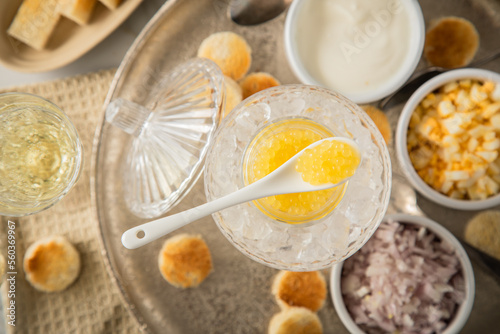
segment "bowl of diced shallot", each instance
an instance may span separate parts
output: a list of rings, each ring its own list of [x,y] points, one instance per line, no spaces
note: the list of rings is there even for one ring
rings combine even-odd
[[[415,216],[404,214],[387,215],[375,233],[361,249],[343,262],[333,267],[331,274],[331,293],[336,311],[345,327],[353,334],[390,333],[458,333],[467,321],[473,306],[475,291],[475,283],[473,269],[466,252],[460,243],[446,228],[434,221],[422,216]]]
[[[500,205],[500,74],[484,69],[467,68],[448,71],[429,80],[416,90],[404,106],[398,122],[395,138],[396,155],[405,175],[415,189],[424,196],[440,205],[460,210],[480,210]]]

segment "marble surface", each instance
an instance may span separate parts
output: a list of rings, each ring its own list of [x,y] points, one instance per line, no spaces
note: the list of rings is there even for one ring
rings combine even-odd
[[[93,49],[72,63],[61,68],[51,71],[39,73],[22,73],[13,71],[5,67],[0,64],[0,88],[15,86],[58,79],[80,74],[117,67],[119,66],[122,59],[133,42],[142,29],[158,10],[167,0],[143,0],[143,2],[127,20],[116,30]]]

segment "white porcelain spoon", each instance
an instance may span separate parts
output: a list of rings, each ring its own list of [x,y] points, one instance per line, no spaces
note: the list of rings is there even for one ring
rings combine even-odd
[[[140,247],[165,235],[203,217],[226,208],[242,203],[274,195],[322,190],[337,186],[347,181],[350,177],[344,179],[340,182],[335,184],[331,183],[316,185],[303,181],[301,174],[294,169],[298,159],[305,150],[312,148],[325,141],[337,141],[345,143],[349,145],[359,152],[360,152],[358,145],[351,139],[340,137],[331,137],[316,142],[303,149],[278,168],[263,178],[237,191],[210,202],[188,210],[166,217],[155,220],[132,228],[123,233],[121,240],[124,246],[129,249],[134,249]]]

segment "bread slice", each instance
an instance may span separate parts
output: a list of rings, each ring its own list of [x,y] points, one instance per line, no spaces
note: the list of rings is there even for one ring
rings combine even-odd
[[[224,117],[233,110],[235,106],[241,102],[243,98],[242,95],[242,90],[239,84],[231,78],[227,76],[224,76],[225,82],[225,90],[226,96],[223,115]]]
[[[392,137],[392,131],[390,123],[385,113],[381,110],[371,105],[364,105],[360,107],[368,114],[368,115],[373,121],[382,135],[387,145],[390,142]]]
[[[37,50],[42,50],[46,45],[60,18],[59,9],[59,0],[24,0],[7,32],[12,37],[20,41]]]
[[[25,252],[23,263],[26,279],[33,287],[40,291],[51,292],[64,290],[76,280],[79,274],[81,265],[80,255],[76,248],[63,236],[51,236],[39,240],[31,245]]]
[[[97,0],[66,0],[61,7],[61,14],[80,25],[84,25],[88,23],[91,17],[93,11],[96,4]]]
[[[321,322],[317,314],[306,308],[300,307],[291,307],[282,311],[273,316],[270,322],[268,330],[268,334],[322,334],[323,331]]]
[[[494,257],[500,260],[500,211],[496,210],[487,210],[476,214],[466,225],[464,236],[466,241],[477,248]]]
[[[101,3],[107,7],[112,10],[116,9],[120,4],[123,1],[121,0],[99,0]]]
[[[274,77],[270,74],[265,72],[255,72],[246,76],[240,83],[241,89],[242,87],[243,99],[244,99],[256,93],[271,87],[279,86],[280,82]]]
[[[252,58],[251,53],[252,51],[246,40],[241,36],[233,32],[227,31],[215,33],[204,39],[200,45],[197,53],[198,57],[207,58],[215,62],[220,68],[223,74],[235,80],[240,80],[248,71],[251,65]]]
[[[272,287],[272,292],[279,306],[283,309],[294,306],[303,307],[315,312],[323,307],[326,297],[327,291],[326,282],[322,273],[318,271],[306,272],[302,272],[280,271],[275,277]]]
[[[185,288],[196,287],[212,272],[212,260],[209,248],[200,235],[193,235],[184,233],[169,238],[165,242],[158,256],[158,265],[161,273],[165,280],[175,287]]]
[[[424,55],[430,64],[436,66],[440,66],[446,68],[458,68],[468,65],[474,57],[479,47],[479,34],[472,22],[460,17],[443,17],[435,21],[431,22],[430,26],[426,33],[424,49]]]

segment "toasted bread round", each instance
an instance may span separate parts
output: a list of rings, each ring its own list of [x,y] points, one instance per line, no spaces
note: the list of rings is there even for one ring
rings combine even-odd
[[[243,100],[250,96],[258,92],[268,88],[280,85],[280,82],[269,73],[261,72],[256,72],[248,75],[239,83],[242,89],[243,95]]]
[[[215,62],[220,68],[224,74],[235,80],[241,79],[248,71],[250,67],[252,59],[251,54],[251,48],[243,37],[233,32],[219,32],[211,35],[204,40],[202,42],[198,50],[198,57],[202,57],[207,58]]]
[[[392,136],[392,132],[390,124],[387,117],[385,113],[379,109],[371,105],[365,105],[361,107],[368,115],[373,121],[382,135],[387,145],[391,140]]]
[[[176,287],[186,288],[198,286],[209,274],[212,270],[212,259],[209,249],[207,245],[200,235],[179,234],[166,240],[159,254],[158,263],[160,272],[167,282]]]
[[[424,49],[424,54],[429,63],[435,66],[439,66],[447,68],[456,68],[468,65],[474,57],[479,45],[479,35],[476,29],[472,23],[464,18],[454,17],[443,17],[432,23],[426,34]]]
[[[233,110],[236,105],[242,101],[242,90],[238,83],[229,77],[225,75],[225,86],[226,98],[223,116],[224,117]]]
[[[270,334],[322,334],[322,325],[320,320],[316,313],[313,312],[306,308],[300,307],[291,307],[282,311],[273,316],[270,322],[268,332]]]
[[[492,210],[484,211],[476,215],[467,223],[464,236],[466,241],[477,248],[494,257],[500,260],[500,211]]]
[[[321,272],[317,271],[309,272],[302,272],[280,271],[280,273],[275,277],[272,288],[272,292],[281,308],[285,309],[293,306],[304,307],[314,312],[318,311],[323,305],[326,298],[327,291],[325,279]]]
[[[42,239],[32,244],[26,251],[23,263],[25,275],[28,282],[35,288],[40,291],[49,292],[61,291],[65,289],[75,281],[79,275],[81,264],[79,252],[64,236],[51,236]]]

